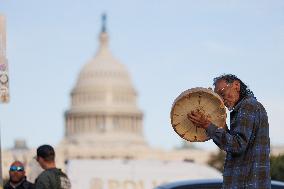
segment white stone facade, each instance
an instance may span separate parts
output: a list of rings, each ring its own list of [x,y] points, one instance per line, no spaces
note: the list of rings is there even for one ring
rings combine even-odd
[[[100,42],[100,46],[96,56],[87,63],[80,72],[77,82],[71,93],[71,107],[65,114],[65,138],[63,142],[63,146],[82,145],[86,147],[116,147],[120,148],[128,145],[143,146],[147,145],[143,137],[143,116],[142,112],[138,107],[136,102],[137,94],[133,86],[129,75],[124,65],[115,59],[110,52],[108,46],[108,36],[106,32],[102,32],[99,38]]]

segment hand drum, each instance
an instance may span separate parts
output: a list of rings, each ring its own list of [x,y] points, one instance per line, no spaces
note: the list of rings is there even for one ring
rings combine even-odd
[[[203,128],[199,128],[193,125],[193,123],[187,118],[187,114],[193,111],[197,111],[201,112],[210,119],[212,123],[218,127],[225,127],[226,119],[226,110],[223,102],[221,98],[218,94],[214,92],[210,89],[198,87],[197,88],[193,88],[185,91],[180,94],[175,100],[172,106],[171,113],[171,123],[173,128],[178,135],[182,138],[188,141],[193,142],[203,142],[209,140],[209,138],[206,133],[206,132]]]

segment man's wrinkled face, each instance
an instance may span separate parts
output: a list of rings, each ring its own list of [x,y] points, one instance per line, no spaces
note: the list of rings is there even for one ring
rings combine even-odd
[[[214,91],[215,92],[222,98],[224,103],[226,107],[230,110],[235,106],[238,101],[240,96],[239,97],[240,85],[238,81],[234,81],[233,83],[228,83],[224,80],[221,80],[216,83],[216,85]]]
[[[9,173],[10,179],[11,182],[15,184],[16,184],[22,181],[22,180],[25,176],[25,173],[23,164],[20,162],[14,162],[10,167]]]

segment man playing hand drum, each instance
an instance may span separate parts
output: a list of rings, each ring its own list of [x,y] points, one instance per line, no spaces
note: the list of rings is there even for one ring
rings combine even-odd
[[[254,97],[253,92],[249,90],[247,86],[238,78],[233,75],[229,74],[220,76],[214,79],[215,92],[221,96],[225,105],[230,110],[230,129],[218,127],[211,123],[210,118],[206,116],[201,112],[191,112],[187,115],[189,120],[192,121],[195,126],[205,129],[207,134],[219,148],[226,152],[226,156],[223,175],[223,189],[271,189],[270,168],[270,161],[269,157],[270,151],[269,125],[266,111],[262,104]]]

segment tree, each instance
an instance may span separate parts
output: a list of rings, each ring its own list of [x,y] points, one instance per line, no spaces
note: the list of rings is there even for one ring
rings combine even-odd
[[[284,154],[276,156],[271,156],[270,160],[271,166],[271,179],[275,180],[284,181]]]
[[[212,154],[209,159],[207,163],[211,166],[215,168],[221,172],[223,172],[224,164],[225,156],[225,152],[219,149],[218,153],[216,154]]]

